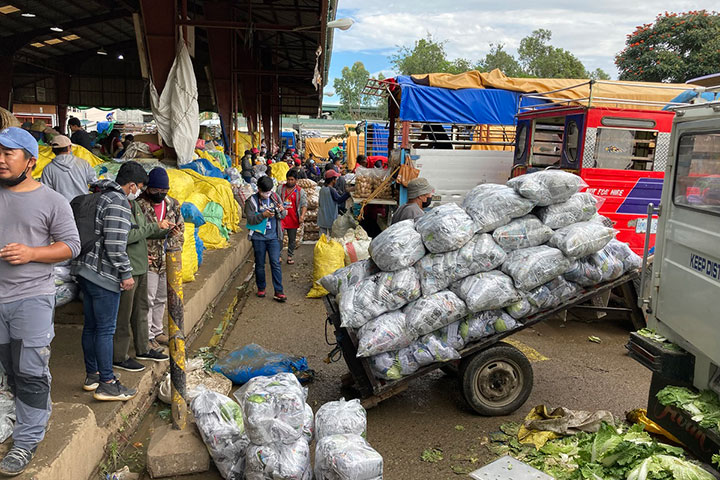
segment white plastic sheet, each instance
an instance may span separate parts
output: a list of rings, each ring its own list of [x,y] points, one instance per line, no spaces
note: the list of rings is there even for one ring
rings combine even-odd
[[[390,272],[403,269],[411,266],[425,255],[426,251],[420,234],[414,229],[414,220],[405,220],[392,225],[372,240],[369,250],[371,257],[375,263],[381,270]]]
[[[528,291],[543,284],[564,273],[570,267],[570,262],[559,249],[544,245],[512,251],[508,256],[501,270],[512,277],[516,288],[522,291]]]
[[[429,295],[448,288],[454,282],[473,274],[492,270],[497,268],[505,261],[506,253],[501,247],[497,245],[490,234],[485,233],[476,235],[460,249],[440,254],[428,254],[415,264],[420,279],[423,295]]]
[[[154,84],[150,82],[150,100],[152,112],[158,128],[159,133],[165,144],[175,149],[177,156],[177,165],[184,165],[194,160],[194,152],[199,133],[199,116],[198,93],[196,79],[190,55],[182,37],[178,43],[176,50],[176,56],[161,94],[158,93]]]
[[[520,195],[532,201],[539,206],[546,206],[567,201],[572,195],[578,192],[587,185],[580,176],[560,170],[544,170],[518,176],[509,180],[506,184],[515,190]]]
[[[434,208],[416,220],[415,229],[421,234],[424,245],[430,253],[442,253],[459,249],[471,239],[475,232],[475,225],[471,217],[455,203],[448,203]]]
[[[497,270],[480,273],[473,275],[455,283],[452,287],[453,291],[462,299],[464,300],[467,307],[470,312],[475,312],[502,308],[515,302],[521,298],[514,286],[511,278],[507,275]]]
[[[506,224],[512,219],[528,214],[536,206],[533,202],[517,194],[513,189],[503,185],[493,184],[483,184],[475,187],[467,194],[463,202],[462,206],[474,221],[476,226],[476,231],[481,233],[490,232],[496,228]]]

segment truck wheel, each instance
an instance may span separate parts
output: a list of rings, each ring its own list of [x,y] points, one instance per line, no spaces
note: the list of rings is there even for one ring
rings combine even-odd
[[[499,343],[474,355],[463,359],[460,368],[460,378],[464,396],[471,408],[481,415],[488,416],[500,416],[512,413],[525,403],[531,392],[533,384],[533,371],[530,363],[523,353],[516,348],[504,342]]]

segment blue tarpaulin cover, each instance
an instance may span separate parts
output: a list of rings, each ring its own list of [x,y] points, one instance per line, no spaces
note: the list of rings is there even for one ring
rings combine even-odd
[[[454,90],[415,84],[410,76],[398,76],[397,80],[401,88],[400,115],[400,120],[420,122],[454,123],[492,125],[514,125],[521,93],[502,89],[486,89],[474,88]],[[521,106],[528,106],[547,103],[540,99],[523,98]]]
[[[294,373],[309,370],[306,357],[295,357],[288,355],[269,351],[256,344],[250,344],[234,350],[215,364],[212,369],[217,372],[221,373],[228,378],[235,384],[244,384],[252,378],[259,376],[271,376],[283,372]]]

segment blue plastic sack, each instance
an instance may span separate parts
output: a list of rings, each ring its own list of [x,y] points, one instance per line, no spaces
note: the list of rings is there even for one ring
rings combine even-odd
[[[269,351],[256,344],[250,344],[232,351],[226,356],[216,362],[212,369],[224,375],[235,384],[244,384],[252,378],[260,376],[271,376],[283,372],[294,373],[308,371],[309,368],[305,357],[295,357],[288,355]]]
[[[185,221],[193,224],[197,227],[204,225],[206,221],[203,215],[200,211],[198,207],[192,203],[186,202],[181,205],[181,213]]]
[[[218,178],[227,179],[223,172],[214,165],[208,160],[204,158],[199,158],[191,162],[180,167],[182,169],[190,169],[195,171],[200,174],[205,176]]]
[[[203,259],[203,253],[206,249],[202,240],[199,235],[199,227],[195,227],[194,233],[196,250],[198,261],[198,266],[202,265]]]

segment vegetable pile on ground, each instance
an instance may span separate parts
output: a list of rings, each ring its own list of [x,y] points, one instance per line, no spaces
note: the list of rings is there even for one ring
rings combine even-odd
[[[720,430],[720,400],[715,392],[709,390],[705,390],[699,393],[685,387],[671,386],[666,386],[655,395],[660,403],[666,406],[673,406],[681,409],[692,415],[692,420],[699,423],[701,427]]]
[[[558,480],[714,480],[714,476],[699,466],[684,458],[684,451],[680,448],[657,442],[644,430],[641,424],[630,426],[624,423],[616,427],[604,422],[596,434],[582,432],[558,439],[550,440],[538,449],[533,445],[520,443],[517,436],[521,424],[509,423],[501,426],[501,431],[490,436],[489,450],[498,456],[509,455],[532,466],[552,476]]]

